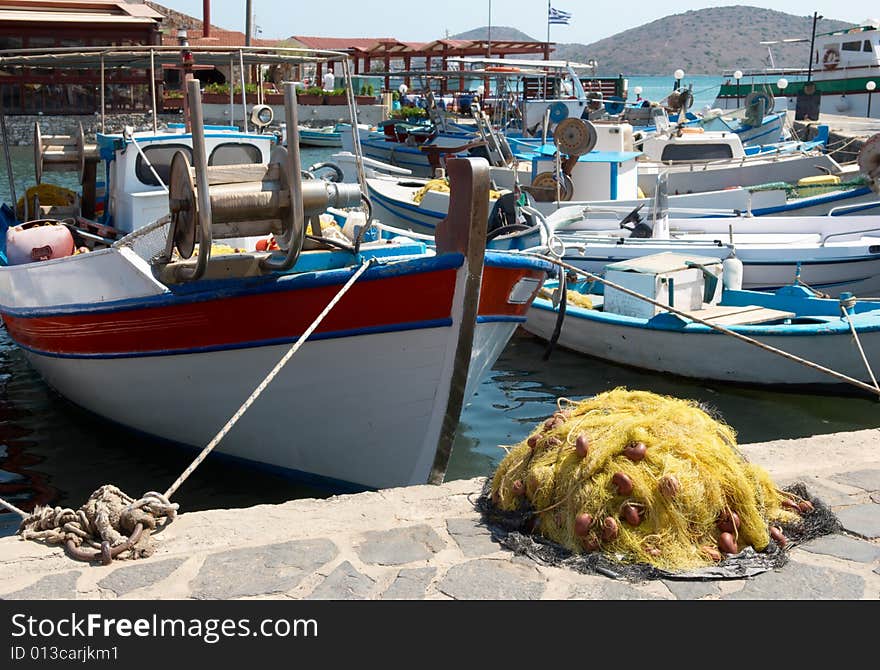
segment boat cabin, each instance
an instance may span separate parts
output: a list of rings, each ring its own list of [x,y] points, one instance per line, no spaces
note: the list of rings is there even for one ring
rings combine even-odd
[[[834,71],[838,70],[858,68],[875,68],[880,66],[880,30],[869,26],[864,26],[852,30],[824,35],[817,38],[817,46],[813,56],[816,79],[840,76]]]
[[[641,146],[645,160],[665,163],[688,162],[706,162],[744,158],[746,154],[739,136],[735,133],[706,131],[701,128],[689,128],[685,127],[669,135],[655,135],[645,138]]]
[[[157,133],[149,132],[129,134],[97,134],[97,143],[109,180],[107,187],[106,223],[127,234],[168,214],[168,186],[172,159],[177,151],[183,151],[192,162],[193,138],[182,124],[169,124],[168,130]],[[234,127],[207,125],[204,130],[208,166],[254,165],[269,163],[271,149],[276,144],[276,136],[272,134],[244,133]]]

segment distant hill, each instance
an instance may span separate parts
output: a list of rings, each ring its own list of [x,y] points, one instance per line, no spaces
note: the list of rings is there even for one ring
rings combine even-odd
[[[680,67],[688,74],[721,74],[722,70],[762,68],[770,65],[767,46],[762,46],[759,42],[789,38],[807,38],[806,43],[772,45],[772,56],[776,67],[806,67],[809,59],[809,42],[812,26],[812,16],[797,16],[769,9],[738,5],[695,10],[669,16],[617,34],[591,44],[558,44],[552,58],[584,62],[591,58],[598,60],[600,74],[668,74]],[[830,32],[855,25],[842,21],[821,18],[817,24],[817,33]]]
[[[499,26],[491,26],[491,38],[493,42],[497,40],[528,41],[539,41],[532,37],[515,28]],[[481,40],[486,39],[489,32],[489,27],[486,26],[451,36],[448,39],[475,40]]]

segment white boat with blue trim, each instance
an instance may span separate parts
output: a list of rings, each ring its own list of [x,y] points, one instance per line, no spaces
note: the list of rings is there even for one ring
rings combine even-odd
[[[841,299],[821,299],[803,285],[788,285],[770,293],[724,287],[721,258],[685,253],[648,256],[637,261],[607,265],[603,277],[688,314],[694,318],[675,314],[614,289],[584,280],[569,283],[558,345],[583,354],[642,369],[704,380],[813,389],[841,381],[836,377],[713,329],[711,323],[873,386],[871,367],[880,363],[880,304],[845,296]],[[532,304],[525,330],[549,341],[557,327],[560,307],[548,296],[541,296]],[[558,289],[558,282],[548,282],[543,292]],[[854,339],[854,333],[864,354],[864,359]]]

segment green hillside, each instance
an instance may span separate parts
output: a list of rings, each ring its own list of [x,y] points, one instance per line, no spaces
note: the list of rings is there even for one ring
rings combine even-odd
[[[669,16],[625,31],[591,44],[558,44],[552,58],[584,62],[594,58],[599,62],[599,74],[667,74],[680,67],[688,74],[719,74],[725,70],[741,69],[746,70],[771,66],[771,54],[775,67],[806,67],[809,55],[809,42],[771,45],[770,50],[760,42],[790,38],[810,38],[813,15],[798,16],[777,11],[749,6],[737,5],[694,10]],[[492,41],[505,39],[534,41],[532,37],[512,27],[492,26]],[[853,26],[847,22],[825,18],[818,20],[817,33],[828,32]],[[450,36],[459,39],[486,39],[487,26]]]
[[[809,42],[812,26],[812,16],[798,16],[767,9],[739,5],[690,11],[666,17],[620,33],[591,44],[559,44],[553,58],[583,61],[592,58],[598,61],[600,74],[667,74],[680,67],[690,74],[719,74],[724,70],[740,69],[745,70],[770,66],[770,54],[776,67],[806,67],[809,59]],[[829,32],[854,25],[839,20],[819,19],[816,33]],[[808,42],[770,45],[771,52],[760,42],[805,37]]]

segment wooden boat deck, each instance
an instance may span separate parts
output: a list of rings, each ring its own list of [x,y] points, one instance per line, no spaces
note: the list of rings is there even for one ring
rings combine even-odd
[[[702,309],[690,311],[690,313],[703,320],[720,326],[759,324],[783,319],[796,317],[795,313],[753,305],[741,306],[731,306],[709,305]]]

